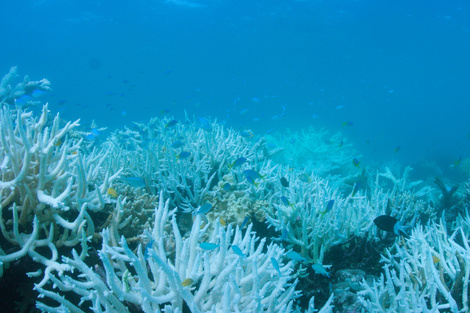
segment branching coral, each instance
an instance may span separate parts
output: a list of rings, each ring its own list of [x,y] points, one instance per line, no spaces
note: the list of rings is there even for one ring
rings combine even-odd
[[[153,228],[141,235],[149,242],[145,247],[139,246],[135,252],[130,250],[123,236],[115,246],[111,242],[118,242],[115,231],[106,229],[103,233],[103,245],[100,256],[105,272],[105,282],[101,277],[82,261],[75,251],[73,258],[64,258],[65,265],[82,273],[83,281],[65,272],[60,275],[48,275],[58,292],[41,287],[37,287],[41,294],[60,303],[60,307],[53,307],[42,303],[37,306],[46,312],[59,312],[65,309],[75,312],[84,312],[80,308],[63,297],[61,293],[73,290],[81,296],[81,303],[91,302],[90,306],[96,311],[114,311],[127,312],[130,305],[136,305],[142,308],[143,312],[182,312],[184,302],[192,312],[231,312],[235,311],[276,312],[290,312],[294,310],[294,300],[299,294],[295,289],[296,283],[289,275],[292,271],[292,262],[284,263],[280,260],[284,250],[273,243],[265,248],[265,239],[260,240],[248,229],[243,236],[239,228],[234,230],[230,224],[226,229],[217,223],[212,234],[206,233],[208,226],[201,227],[201,215],[197,216],[188,237],[182,237],[174,216],[175,210],[169,211],[169,201],[164,201],[161,193],[159,205],[155,210],[155,218]],[[206,250],[200,247],[200,243],[205,240],[216,245],[215,250]],[[175,251],[169,252],[164,248],[170,236],[175,244]],[[332,310],[328,303],[322,311]],[[238,254],[236,247],[240,248],[242,254]],[[279,264],[279,274],[274,265]],[[170,231],[166,228],[170,224]],[[313,312],[313,307],[308,311]]]

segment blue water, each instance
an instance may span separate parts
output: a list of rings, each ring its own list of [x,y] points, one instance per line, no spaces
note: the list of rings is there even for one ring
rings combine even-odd
[[[215,117],[238,129],[251,129],[261,135],[271,129],[283,132],[287,128],[298,130],[310,126],[343,132],[353,143],[363,158],[363,163],[396,161],[406,164],[433,162],[447,171],[452,162],[470,155],[470,3],[466,1],[384,1],[380,0],[338,1],[171,0],[167,1],[68,1],[45,0],[41,1],[3,1],[0,10],[0,76],[7,73],[11,66],[18,65],[20,74],[36,79],[48,78],[54,91],[44,99],[66,119],[81,119],[85,128],[94,119],[99,126],[108,126],[110,130],[139,121],[144,122],[166,109],[179,120],[184,114]],[[272,117],[283,114],[278,120]]]

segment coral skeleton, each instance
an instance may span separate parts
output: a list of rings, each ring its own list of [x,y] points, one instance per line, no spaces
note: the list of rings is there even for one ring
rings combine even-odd
[[[145,246],[139,245],[134,252],[130,249],[124,237],[116,238],[118,231],[112,227],[103,231],[103,247],[99,254],[106,274],[102,277],[86,265],[75,250],[72,258],[62,258],[69,271],[63,271],[57,275],[47,274],[53,285],[53,290],[37,287],[41,294],[59,302],[61,306],[53,307],[40,302],[38,308],[48,312],[61,312],[65,309],[72,312],[85,312],[59,294],[73,290],[81,296],[81,304],[91,302],[90,307],[99,312],[127,312],[130,304],[141,307],[144,312],[182,312],[184,302],[192,312],[290,312],[294,310],[294,301],[300,294],[295,289],[297,282],[290,275],[293,270],[292,261],[285,263],[281,259],[284,250],[274,243],[265,248],[265,239],[259,240],[251,230],[250,225],[244,235],[239,228],[233,229],[230,224],[226,228],[217,223],[211,233],[207,233],[208,225],[203,226],[201,215],[196,216],[189,235],[185,237],[180,233],[175,216],[176,209],[169,211],[169,200],[165,201],[161,192],[159,203],[155,210],[155,220],[152,228],[142,234],[147,242]],[[205,250],[199,245],[203,242],[209,242],[217,245],[214,250]],[[272,258],[279,260],[279,274],[274,267]],[[329,302],[322,311],[327,313],[331,308]],[[78,278],[68,273],[75,270],[79,272]],[[167,249],[169,241],[173,242],[172,248]],[[238,254],[234,246],[238,247],[242,254]],[[313,312],[313,306],[307,312]]]

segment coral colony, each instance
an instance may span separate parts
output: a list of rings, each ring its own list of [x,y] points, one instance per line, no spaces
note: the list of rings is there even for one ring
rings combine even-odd
[[[45,312],[398,312],[469,312],[470,248],[470,217],[467,210],[470,199],[470,187],[455,189],[451,201],[440,201],[443,182],[436,186],[408,179],[411,168],[401,170],[385,168],[372,173],[343,135],[309,129],[300,133],[290,132],[260,136],[247,136],[209,120],[186,117],[184,122],[161,116],[105,136],[101,128],[82,129],[78,121],[66,122],[51,114],[47,104],[39,103],[37,95],[50,90],[48,80],[15,82],[17,69],[13,67],[0,83],[0,214],[0,282],[22,263],[28,283],[16,287],[16,294],[35,294],[17,301],[18,310],[29,305]],[[455,212],[453,220],[445,219],[445,212]],[[43,108],[36,117],[29,107]]]

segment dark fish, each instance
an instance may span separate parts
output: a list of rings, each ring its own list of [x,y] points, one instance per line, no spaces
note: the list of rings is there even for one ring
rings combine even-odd
[[[408,232],[411,227],[402,225],[400,221],[393,217],[388,215],[381,215],[374,219],[374,222],[379,229],[389,232],[392,232],[399,236],[399,235],[408,236]]]
[[[286,188],[290,187],[289,186],[289,183],[285,177],[281,177],[280,180],[280,181],[283,187],[284,186]]]
[[[240,227],[240,229],[243,229],[247,224],[250,219],[250,217],[246,216],[242,223]]]
[[[176,120],[172,120],[170,121],[166,124],[165,128],[170,128],[178,124],[178,121]]]
[[[360,162],[361,161],[357,160],[357,158],[353,158],[352,162],[355,167],[360,168]]]

